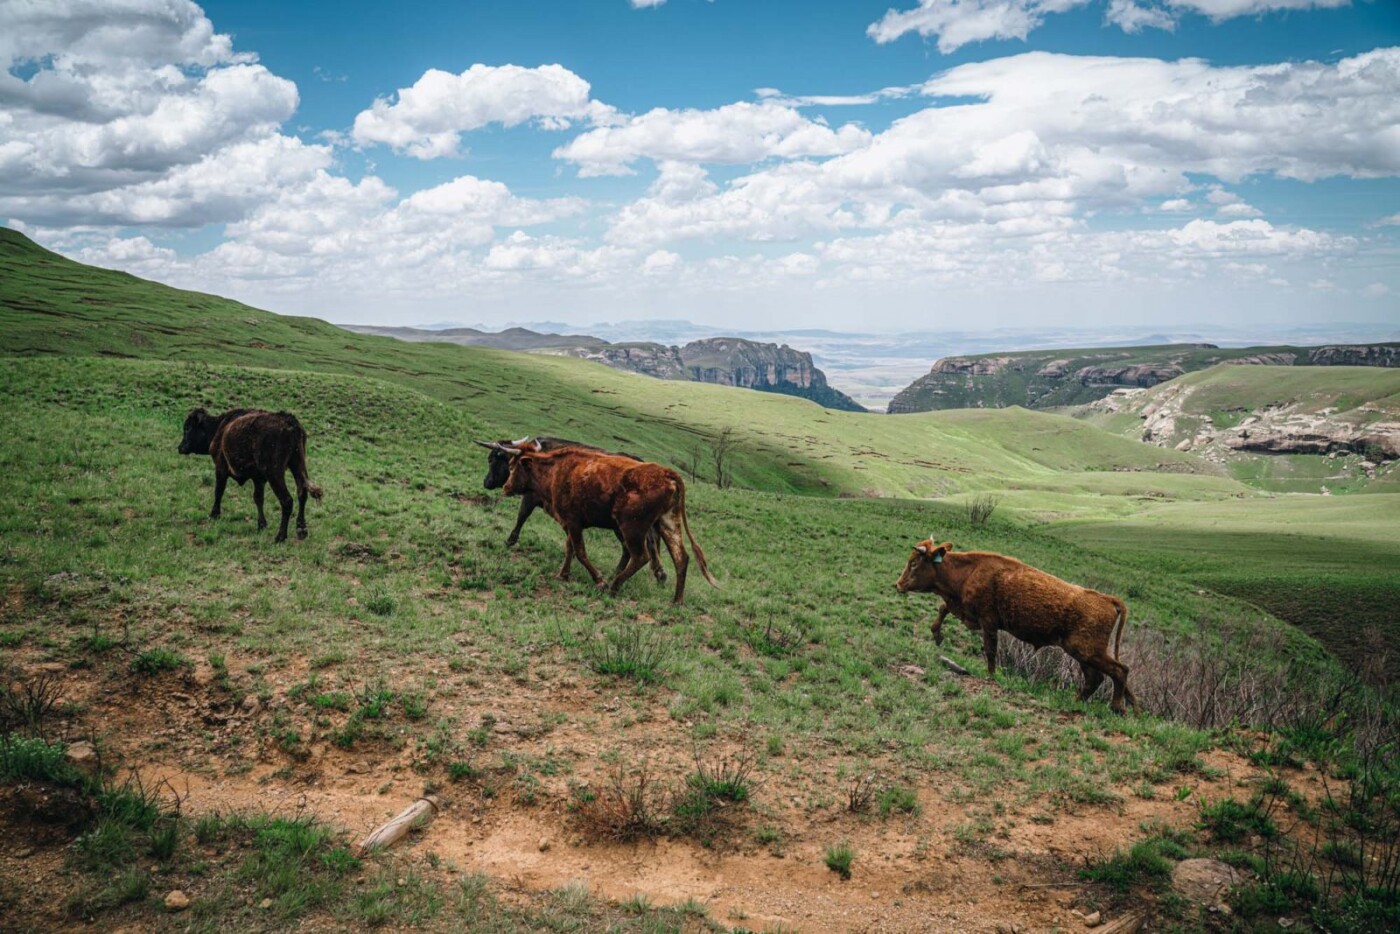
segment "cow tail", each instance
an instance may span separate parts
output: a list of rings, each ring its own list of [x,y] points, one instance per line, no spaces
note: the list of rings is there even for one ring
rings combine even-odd
[[[319,501],[323,496],[323,489],[309,480],[306,459],[306,443],[307,435],[297,419],[293,416],[289,416],[295,437],[295,447],[292,467],[294,476],[303,484],[311,497]]]
[[[721,588],[719,583],[709,570],[704,552],[694,537],[690,529],[685,504],[685,488],[684,481],[677,477],[679,485],[679,501],[682,524],[688,539],[695,554],[702,573],[709,584],[714,587]]]
[[[1121,643],[1121,638],[1127,622],[1127,608],[1123,601],[1117,598],[1111,598],[1116,608],[1116,616],[1117,630],[1115,638],[1115,642],[1114,657],[1116,661],[1119,657],[1119,650]]]

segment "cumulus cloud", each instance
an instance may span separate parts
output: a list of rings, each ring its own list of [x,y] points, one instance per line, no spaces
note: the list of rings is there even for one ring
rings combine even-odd
[[[630,0],[631,6],[635,9],[658,7],[666,2],[666,0]]]
[[[1041,25],[1046,14],[1063,12],[1085,4],[1091,0],[920,0],[916,8],[901,10],[889,9],[881,19],[868,27],[867,34],[880,44],[891,42],[911,32],[924,37],[936,36],[939,51],[947,54],[968,43],[993,39],[1026,38],[1029,32]]]
[[[918,0],[917,7],[888,10],[882,18],[869,26],[866,33],[878,43],[890,43],[911,32],[925,38],[936,37],[938,50],[946,55],[966,44],[994,39],[1026,39],[1030,32],[1042,25],[1047,15],[1061,13],[1089,4],[1092,0]],[[1236,17],[1291,10],[1347,6],[1351,0],[1109,0],[1104,20],[1132,34],[1146,28],[1172,30],[1183,14],[1204,15],[1217,22]]]
[[[808,119],[793,107],[767,100],[754,103],[740,102],[708,110],[659,108],[621,121],[618,125],[590,130],[555,150],[554,157],[576,163],[582,176],[632,174],[632,163],[643,158],[660,161],[737,164],[758,162],[768,158],[790,159],[834,155],[856,149],[868,143],[872,134],[853,123],[834,129],[819,120]]]
[[[0,8],[0,192],[0,213],[40,223],[112,223],[199,224],[228,219],[283,185],[326,163],[327,152],[279,135],[279,127],[297,109],[296,85],[269,72],[248,53],[234,53],[229,36],[217,33],[201,9],[186,0],[27,3],[10,0]]]
[[[925,94],[959,101],[911,113],[853,150],[823,161],[796,160],[743,175],[724,187],[659,183],[650,194],[617,212],[609,235],[617,242],[649,246],[689,238],[779,240],[830,235],[843,229],[941,220],[1032,223],[1107,209],[1134,209],[1161,201],[1164,211],[1190,210],[1182,195],[1194,189],[1189,172],[1232,183],[1253,175],[1270,174],[1308,180],[1328,176],[1379,177],[1400,174],[1400,50],[1387,48],[1338,62],[1219,68],[1198,60],[1166,61],[1032,53],[957,67],[927,82]],[[1207,200],[1225,220],[1255,217],[1259,212],[1224,187],[1216,186]]]
[[[490,66],[477,63],[458,75],[431,68],[411,87],[399,89],[394,99],[382,98],[356,116],[351,135],[360,145],[385,144],[397,151],[422,159],[459,155],[461,134],[493,124],[512,127],[532,120],[549,129],[564,129],[577,119],[603,123],[611,118],[612,108],[591,99],[589,83],[562,65],[552,64],[530,69],[515,65]]]

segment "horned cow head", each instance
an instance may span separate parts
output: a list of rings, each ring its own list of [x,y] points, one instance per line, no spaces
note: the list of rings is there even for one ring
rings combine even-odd
[[[898,592],[925,592],[934,589],[934,584],[942,570],[945,557],[953,548],[952,543],[935,544],[935,540],[931,537],[915,545],[903,572],[895,585]]]

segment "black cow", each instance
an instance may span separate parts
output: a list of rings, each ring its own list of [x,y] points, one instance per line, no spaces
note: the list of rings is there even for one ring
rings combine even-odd
[[[625,453],[613,452],[571,440],[545,436],[523,438],[516,441],[505,439],[494,442],[474,442],[488,449],[488,469],[483,485],[487,490],[501,488],[507,480],[513,460],[512,452],[545,452],[570,448],[616,455],[640,462],[640,458]],[[523,495],[515,526],[506,540],[507,547],[517,544],[520,531],[529,517],[541,504],[540,499],[532,493],[527,492]],[[647,533],[647,551],[654,577],[660,584],[666,581],[666,573],[659,559],[661,544],[659,530],[654,528]],[[625,546],[620,531],[613,529],[620,542]]]
[[[270,484],[282,507],[281,523],[275,542],[285,542],[293,500],[285,484],[285,472],[292,471],[298,493],[297,538],[305,538],[307,534],[304,511],[308,494],[319,500],[322,496],[322,488],[309,482],[306,465],[306,432],[292,413],[273,413],[258,409],[234,409],[216,416],[199,407],[186,416],[179,454],[207,454],[213,459],[216,475],[214,503],[210,518],[218,518],[227,481],[230,477],[241,485],[250,479],[254,481],[254,499],[258,513],[259,531],[267,527],[263,507],[265,486]]]

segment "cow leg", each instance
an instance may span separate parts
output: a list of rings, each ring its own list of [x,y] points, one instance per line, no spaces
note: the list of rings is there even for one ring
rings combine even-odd
[[[647,533],[646,544],[653,576],[658,583],[664,584],[666,580],[666,573],[660,560],[661,548],[661,537],[657,527],[653,526]]]
[[[995,625],[984,622],[981,629],[984,653],[989,679],[995,680],[995,675],[998,639],[998,631]]]
[[[293,497],[286,487],[285,478],[282,474],[275,474],[267,479],[281,506],[282,514],[278,533],[274,540],[275,544],[285,542],[289,523],[291,518],[293,503]]]
[[[645,532],[640,532],[634,527],[629,526],[619,530],[623,537],[627,560],[626,565],[614,576],[609,589],[611,594],[615,596],[622,585],[642,567],[646,564],[648,559],[646,537]]]
[[[302,471],[294,470],[293,474],[297,493],[297,509],[296,522],[297,536],[299,540],[305,539],[308,535],[305,518],[305,506],[309,492],[308,482]]]
[[[216,519],[220,517],[221,513],[221,503],[229,476],[228,472],[216,466],[216,482],[213,507],[209,518]]]
[[[564,562],[556,577],[562,581],[568,581],[570,578],[570,570],[574,555],[573,539],[566,529],[566,540],[565,557]]]
[[[1105,647],[1086,659],[1081,659],[1081,666],[1089,666],[1107,675],[1113,681],[1113,695],[1110,704],[1112,710],[1120,715],[1125,713],[1124,700],[1126,696],[1133,705],[1135,710],[1140,709],[1136,700],[1127,686],[1128,667],[1110,656]]]
[[[937,645],[941,645],[943,641],[942,627],[945,619],[950,613],[950,609],[947,603],[943,602],[940,607],[936,619],[931,625],[931,631]]]
[[[264,494],[266,481],[261,478],[256,478],[253,494],[258,516],[258,530],[261,531],[267,527],[264,511]]]
[[[659,524],[661,535],[666,544],[671,555],[676,574],[676,587],[672,602],[677,605],[682,604],[689,559],[683,545],[682,524],[669,515],[664,517]]]
[[[626,545],[626,542],[620,530],[614,529],[615,535],[621,547],[621,553],[619,561],[614,570],[612,577],[614,579],[620,574],[628,562],[630,555]]]
[[[573,551],[579,561],[591,575],[596,585],[601,587],[605,579],[593,564],[587,556],[583,528],[571,529],[569,533],[573,541]]]
[[[520,532],[524,524],[538,505],[538,499],[532,492],[523,494],[515,525],[506,541],[506,545],[510,547],[517,544]]]
[[[1084,680],[1084,685],[1081,689],[1078,696],[1081,701],[1088,701],[1098,689],[1105,676],[1103,672],[1079,659],[1079,664]]]

